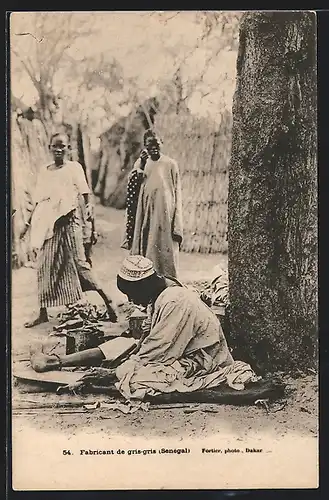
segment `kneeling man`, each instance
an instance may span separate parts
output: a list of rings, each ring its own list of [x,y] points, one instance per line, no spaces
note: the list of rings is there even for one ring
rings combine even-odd
[[[117,285],[119,290],[126,295],[131,302],[149,308],[151,315],[151,325],[148,333],[133,354],[116,368],[117,389],[128,398],[143,399],[146,394],[153,395],[163,392],[187,392],[216,386],[226,381],[230,386],[242,389],[247,382],[254,381],[256,377],[250,366],[240,361],[235,362],[230,353],[221,325],[214,313],[201,299],[197,292],[186,287],[177,281],[157,274],[151,261],[143,256],[131,255],[125,259],[117,275]],[[111,359],[111,347],[112,339],[96,348],[58,358],[41,354],[31,361],[37,371],[44,371],[62,366],[96,365],[107,359]]]

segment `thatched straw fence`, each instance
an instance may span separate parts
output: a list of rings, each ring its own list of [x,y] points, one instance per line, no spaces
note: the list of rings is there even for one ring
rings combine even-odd
[[[207,120],[198,118],[192,114],[162,114],[157,116],[156,127],[163,140],[163,151],[178,162],[182,180],[183,200],[184,236],[182,250],[189,252],[212,253],[227,251],[227,240],[226,235],[227,225],[228,166],[230,155],[230,143],[231,118],[228,113],[223,115],[222,123],[218,126]]]
[[[12,252],[13,266],[18,267],[24,265],[28,259],[28,244],[26,240],[20,238],[26,222],[33,206],[31,197],[39,168],[46,164],[49,159],[48,152],[48,138],[44,127],[40,120],[35,119],[31,121],[23,118],[18,119],[13,114],[11,126],[11,189],[12,229]]]

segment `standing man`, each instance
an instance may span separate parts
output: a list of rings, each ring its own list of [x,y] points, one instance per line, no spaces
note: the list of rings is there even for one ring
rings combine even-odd
[[[110,321],[117,322],[117,316],[111,304],[111,300],[103,290],[93,275],[90,264],[87,262],[83,244],[82,221],[79,212],[79,198],[84,198],[86,217],[89,218],[90,208],[89,200],[90,192],[81,164],[67,159],[70,148],[69,139],[66,134],[56,133],[51,137],[50,150],[53,156],[53,161],[39,172],[35,193],[35,206],[30,220],[26,225],[26,232],[30,226],[30,243],[33,255],[37,260],[39,315],[33,320],[24,324],[27,329],[48,321],[47,308],[73,304],[82,298],[82,292],[89,290],[97,291],[106,305]]]
[[[128,183],[126,237],[122,247],[128,249],[132,255],[142,255],[150,259],[154,264],[156,272],[162,275],[176,278],[178,274],[178,258],[183,236],[181,180],[179,170],[176,161],[161,153],[160,146],[160,140],[152,130],[147,130],[144,135],[144,144],[145,148],[136,162],[130,175]]]

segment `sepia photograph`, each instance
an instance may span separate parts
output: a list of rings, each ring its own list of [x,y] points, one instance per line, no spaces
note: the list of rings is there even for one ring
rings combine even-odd
[[[318,206],[317,151],[317,19],[314,11],[141,11],[11,12],[9,18],[9,93],[11,239],[11,363],[12,488],[17,491],[222,489],[317,488],[319,481],[318,386]]]

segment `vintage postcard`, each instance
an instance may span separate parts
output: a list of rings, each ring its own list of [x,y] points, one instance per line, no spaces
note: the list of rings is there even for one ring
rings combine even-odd
[[[175,11],[35,12],[12,12],[10,16],[10,148],[12,247],[12,488],[17,491],[42,490],[219,489],[318,488],[318,449],[317,146],[316,13],[308,11]]]

